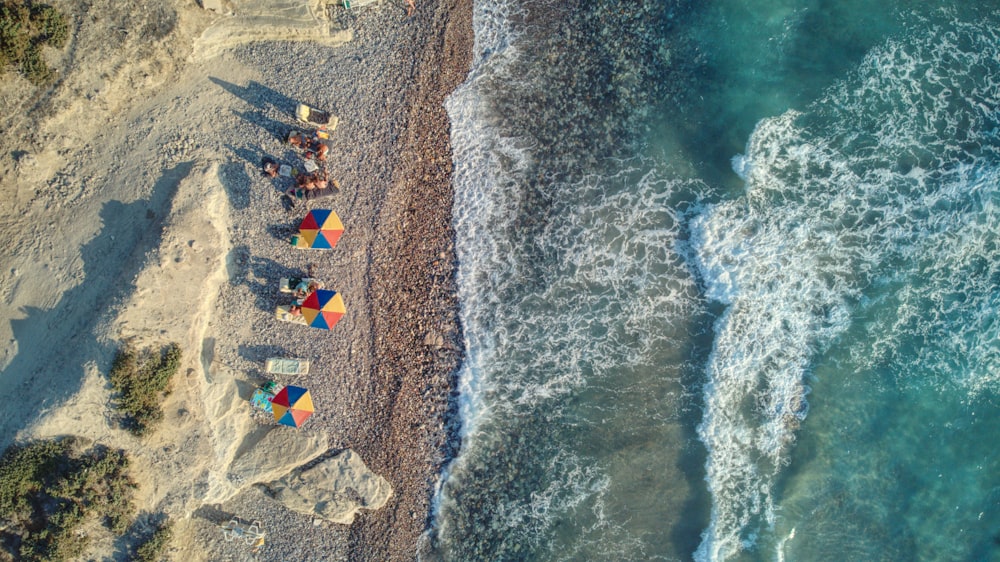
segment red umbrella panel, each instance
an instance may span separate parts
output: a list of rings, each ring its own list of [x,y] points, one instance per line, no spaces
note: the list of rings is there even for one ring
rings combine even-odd
[[[309,326],[322,329],[332,329],[346,311],[341,295],[335,291],[319,289],[308,295],[301,306],[302,315]]]
[[[344,226],[338,216],[332,210],[320,209],[315,209],[308,212],[299,227],[299,235],[305,243],[303,247],[317,249],[331,249],[336,245],[344,230]]]
[[[309,391],[305,388],[294,386],[284,386],[271,400],[272,411],[275,419],[279,424],[287,425],[293,427],[299,427],[314,413],[314,408]]]

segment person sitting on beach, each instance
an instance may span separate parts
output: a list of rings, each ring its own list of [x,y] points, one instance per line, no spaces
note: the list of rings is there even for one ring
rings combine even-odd
[[[321,168],[312,174],[312,182],[315,190],[323,190],[327,189],[329,185],[328,176],[327,172],[325,168]]]
[[[322,287],[318,281],[314,280],[301,280],[296,286],[293,294],[295,298],[295,305],[301,306],[309,295]]]
[[[307,153],[306,158],[315,157],[317,161],[324,162],[326,159],[326,155],[329,149],[327,145],[322,142],[319,139],[315,138],[308,141],[305,146]]]
[[[309,287],[313,282],[309,280],[305,279],[299,279],[298,282],[293,289],[293,294],[297,300],[299,298],[304,298],[308,295]]]
[[[279,167],[277,163],[273,160],[269,158],[264,158],[262,165],[262,170],[264,175],[268,177],[273,178],[278,175]]]
[[[313,174],[301,173],[296,178],[296,185],[289,188],[284,193],[291,198],[296,199],[300,199],[304,197],[306,192],[317,189],[317,177]]]
[[[327,145],[321,142],[317,142],[316,159],[321,162],[326,161],[326,155],[329,149]]]
[[[296,178],[298,187],[305,190],[311,190],[316,189],[316,182],[317,178],[315,174],[307,173],[303,173]]]

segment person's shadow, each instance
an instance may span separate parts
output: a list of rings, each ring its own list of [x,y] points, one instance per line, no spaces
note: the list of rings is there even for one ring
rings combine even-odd
[[[264,111],[269,105],[282,114],[294,117],[298,102],[279,92],[252,80],[244,87],[230,83],[215,77],[209,77],[210,81],[259,110]],[[247,121],[255,122],[249,119]]]
[[[232,249],[232,255],[239,257],[247,266],[231,278],[231,283],[245,285],[253,296],[257,308],[262,311],[272,313],[275,305],[282,301],[278,286],[278,279],[284,277],[288,278],[305,277],[307,273],[299,270],[290,270],[285,266],[269,258],[253,255],[246,246],[237,246]],[[291,300],[290,295],[283,295],[289,298],[284,300]]]
[[[0,375],[0,381],[8,395],[22,397],[17,406],[6,408],[0,419],[0,448],[9,445],[21,430],[27,428],[50,410],[59,407],[80,390],[89,364],[96,364],[102,373],[107,373],[117,349],[117,345],[95,335],[95,327],[103,321],[111,320],[122,300],[133,288],[136,277],[143,267],[148,252],[160,245],[164,217],[157,214],[155,209],[166,209],[179,183],[192,169],[193,162],[183,162],[166,171],[154,185],[150,199],[127,203],[108,201],[98,214],[104,226],[95,237],[80,248],[80,258],[83,264],[82,282],[65,292],[55,305],[47,309],[31,306],[23,308],[27,317],[10,321],[18,352]]]
[[[262,111],[246,112],[234,111],[233,113],[248,123],[260,127],[272,135],[278,141],[283,142],[287,139],[290,130],[294,127],[283,122],[266,116]]]

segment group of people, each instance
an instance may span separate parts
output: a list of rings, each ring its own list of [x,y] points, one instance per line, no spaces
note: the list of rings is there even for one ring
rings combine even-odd
[[[283,192],[293,201],[312,198],[314,194],[322,196],[320,192],[331,187],[339,189],[339,183],[335,180],[329,180],[325,164],[329,148],[320,137],[318,131],[310,134],[300,131],[292,131],[287,138],[288,143],[293,147],[304,151],[304,159],[306,163],[303,171],[296,171],[289,167],[282,171],[282,165],[270,158],[264,158],[262,162],[262,171],[265,176],[271,178],[276,178],[279,174],[287,176],[294,174],[295,184]]]
[[[319,138],[315,134],[311,136],[303,132],[295,131],[290,134],[288,138],[289,144],[296,148],[304,150],[306,159],[310,159],[314,158],[320,162],[325,162],[328,150],[328,146]]]
[[[305,197],[308,192],[316,190],[324,190],[330,187],[331,183],[335,187],[340,188],[336,180],[329,181],[325,166],[312,172],[307,172],[299,173],[296,177],[296,183],[285,191],[285,194],[294,199],[300,199]]]

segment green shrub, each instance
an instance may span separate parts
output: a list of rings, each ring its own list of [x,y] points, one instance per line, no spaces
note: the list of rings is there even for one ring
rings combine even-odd
[[[64,47],[68,38],[69,28],[66,18],[57,10],[53,7],[48,5],[36,5],[31,8],[32,16],[36,21],[40,40],[57,49]]]
[[[21,60],[30,43],[30,10],[22,3],[3,0],[0,3],[0,55],[4,60],[5,64],[18,64]]]
[[[133,515],[132,496],[135,484],[128,474],[128,458],[122,453],[99,445],[84,451],[73,438],[60,441],[46,441],[10,447],[0,458],[0,516],[11,523],[0,532],[0,540],[17,559],[33,561],[60,561],[78,557],[87,547],[86,537],[76,534],[79,527],[89,518],[96,518],[117,533],[123,533]]]
[[[115,358],[109,378],[112,385],[117,394],[117,408],[121,412],[124,426],[138,436],[145,435],[163,416],[160,406],[163,397],[169,393],[170,381],[180,367],[181,353],[178,344],[170,344],[156,356],[147,352],[141,355],[130,345],[126,345]]]
[[[140,562],[156,562],[161,559],[172,537],[172,528],[173,524],[169,519],[160,524],[150,538],[137,547],[135,559]]]
[[[52,73],[45,62],[42,52],[42,47],[47,45],[56,48],[63,48],[69,36],[69,24],[65,16],[53,7],[30,0],[0,0],[0,72],[11,66],[16,66],[25,77],[37,85],[51,79]]]
[[[51,77],[52,73],[45,62],[40,49],[37,45],[31,45],[25,52],[21,60],[20,69],[21,73],[32,83],[39,84],[46,82]]]
[[[0,518],[14,520],[23,520],[29,518],[33,507],[29,500],[46,487],[46,476],[55,473],[59,461],[68,454],[69,449],[68,442],[45,441],[27,445],[15,445],[8,448],[0,459]]]

